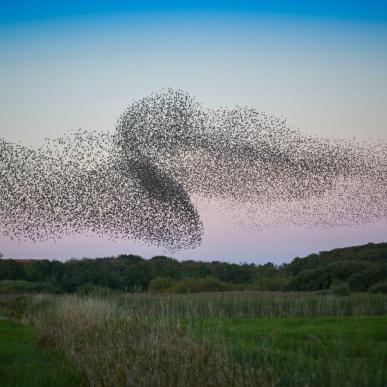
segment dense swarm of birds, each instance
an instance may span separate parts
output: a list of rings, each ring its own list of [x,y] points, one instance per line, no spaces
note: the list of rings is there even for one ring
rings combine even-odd
[[[246,210],[246,219],[258,225],[286,222],[302,225],[328,227],[366,223],[387,219],[387,144],[383,141],[360,142],[353,140],[319,138],[305,135],[287,125],[286,120],[246,107],[213,110],[205,108],[187,93],[171,89],[145,97],[129,106],[119,119],[114,134],[79,130],[69,132],[61,138],[47,139],[45,145],[39,148],[32,148],[0,140],[0,213],[1,231],[5,236],[19,240],[41,240],[54,239],[74,233],[91,233],[114,239],[132,238],[173,250],[200,246],[203,234],[203,227],[195,202],[227,203],[232,207]]]

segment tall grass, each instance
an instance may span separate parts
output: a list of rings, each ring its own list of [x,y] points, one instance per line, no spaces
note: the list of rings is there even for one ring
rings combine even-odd
[[[38,328],[41,343],[58,346],[74,361],[82,375],[84,386],[265,386],[278,385],[324,385],[321,379],[316,381],[317,370],[309,370],[299,361],[295,369],[290,358],[277,363],[275,340],[261,343],[263,350],[268,345],[269,354],[250,352],[251,356],[243,356],[243,348],[230,342],[232,332],[226,329],[228,322],[237,319],[247,320],[252,318],[335,316],[381,315],[387,313],[387,297],[381,295],[357,294],[346,297],[293,293],[276,293],[242,292],[238,293],[219,293],[175,295],[128,294],[96,295],[66,295],[62,296],[46,295],[36,295],[24,300],[18,311],[23,310],[22,319]],[[321,345],[321,351],[314,353],[316,367],[328,365],[326,352]],[[365,370],[359,377],[366,386],[370,378]],[[339,373],[335,376],[338,382],[340,377],[344,383],[347,375]],[[337,344],[336,353],[340,354],[342,344]],[[283,375],[292,375],[285,383]],[[264,336],[258,340],[267,340]]]

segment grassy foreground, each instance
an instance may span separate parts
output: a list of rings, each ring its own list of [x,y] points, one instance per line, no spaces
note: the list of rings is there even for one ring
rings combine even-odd
[[[40,344],[63,351],[81,377],[82,385],[89,386],[311,386],[387,386],[387,296],[360,294],[343,297],[302,293],[288,293],[236,292],[186,295],[116,294],[79,296],[75,295],[55,296],[37,295],[12,301],[8,307],[20,320],[37,330]],[[26,349],[20,348],[14,364],[26,363],[22,356],[35,351],[37,342],[29,328],[17,326],[31,333]],[[59,377],[63,385],[74,386],[73,380]],[[31,373],[52,372],[48,370],[36,367]],[[4,352],[4,345],[0,350],[0,359],[9,358]],[[53,374],[61,375],[62,370],[51,367]],[[19,367],[19,374],[31,372]],[[35,356],[48,356],[48,351]],[[15,342],[11,335],[10,342]]]
[[[0,319],[0,385],[3,387],[17,387],[64,386],[76,386],[80,385],[80,380],[75,370],[71,368],[68,362],[63,355],[56,350],[40,348],[37,333],[32,327],[14,323],[8,320]]]
[[[234,359],[258,368],[269,384],[280,385],[301,385],[336,386],[339,381],[339,385],[355,386],[359,385],[380,386],[385,386],[387,381],[386,367],[387,363],[387,316],[346,316],[344,317],[299,317],[219,320],[203,320],[196,330],[204,335],[210,332],[213,340],[217,342],[224,341],[231,351]]]

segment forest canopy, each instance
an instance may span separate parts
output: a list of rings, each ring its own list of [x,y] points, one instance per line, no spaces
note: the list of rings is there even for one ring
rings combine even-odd
[[[147,291],[154,292],[173,292],[180,293],[189,292],[243,290],[320,291],[330,290],[343,293],[368,291],[375,292],[387,292],[387,243],[370,244],[325,251],[302,258],[296,257],[291,262],[277,266],[270,262],[260,265],[243,263],[239,264],[216,261],[208,262],[190,260],[181,261],[165,256],[156,256],[148,260],[136,255],[121,255],[117,257],[111,257],[91,259],[74,259],[64,262],[53,260],[32,260],[0,259],[0,293],[15,291],[24,292],[36,291],[57,292],[89,292],[98,289],[135,292]]]

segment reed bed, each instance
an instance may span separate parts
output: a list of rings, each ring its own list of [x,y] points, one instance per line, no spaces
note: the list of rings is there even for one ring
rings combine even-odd
[[[382,385],[386,381],[383,369],[386,358],[386,347],[380,347],[371,364],[360,363],[355,373],[343,350],[343,342],[331,343],[329,348],[320,342],[318,337],[312,337],[310,341],[314,347],[310,349],[295,345],[292,351],[292,359],[282,359],[280,351],[276,356],[277,344],[275,338],[262,336],[260,340],[260,352],[244,350],[251,344],[241,339],[233,344],[232,321],[255,321],[262,318],[271,321],[283,318],[317,318],[324,316],[339,318],[346,316],[379,316],[387,313],[387,297],[382,295],[354,294],[348,297],[295,293],[236,292],[180,295],[162,295],[144,294],[38,295],[25,298],[19,306],[22,320],[38,328],[41,345],[60,347],[74,363],[82,375],[82,383],[86,386],[211,386],[339,385]],[[330,359],[332,348],[341,364],[334,364],[336,359]],[[309,349],[311,358],[305,365],[305,353]],[[313,363],[314,369],[304,369]],[[373,353],[372,344],[367,350]],[[351,371],[355,376],[349,378]]]

